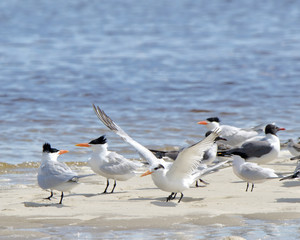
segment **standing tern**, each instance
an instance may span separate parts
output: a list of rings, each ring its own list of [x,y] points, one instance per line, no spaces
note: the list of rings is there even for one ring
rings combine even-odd
[[[91,175],[86,175],[78,176],[78,174],[74,172],[65,164],[57,161],[58,156],[59,156],[70,151],[65,150],[59,150],[51,147],[50,143],[45,143],[43,146],[43,150],[41,164],[38,170],[37,181],[38,179],[38,184],[41,188],[46,190],[49,189],[51,190],[51,195],[46,199],[50,200],[53,195],[53,190],[61,191],[61,196],[59,204],[61,204],[64,196],[63,192],[68,191],[75,187],[78,183],[78,179],[82,177],[89,176]]]
[[[112,131],[121,137],[126,142],[136,149],[140,156],[147,161],[150,167],[148,171],[141,176],[144,176],[150,174],[155,185],[160,189],[167,192],[171,192],[170,196],[168,196],[167,201],[174,199],[177,193],[181,193],[178,203],[183,197],[183,191],[190,188],[191,185],[203,174],[209,170],[196,171],[199,164],[199,156],[203,155],[205,150],[211,147],[214,142],[215,138],[219,136],[219,129],[216,130],[203,140],[181,151],[174,163],[168,163],[161,159],[156,158],[152,152],[134,140],[116,124],[111,119],[104,111],[94,105],[93,106],[96,114],[101,121]]]
[[[225,138],[227,140],[226,142],[220,141],[220,143],[222,143],[226,145],[230,145],[232,147],[240,146],[242,143],[251,138],[256,136],[261,132],[262,132],[263,125],[259,125],[255,127],[247,129],[240,128],[228,125],[220,125],[220,119],[217,117],[210,117],[212,118],[208,118],[204,121],[199,121],[198,124],[201,124],[206,126],[209,130],[213,130],[219,127],[221,131],[220,136]]]
[[[287,148],[289,151],[293,156],[297,156],[300,155],[300,143],[296,143],[292,140],[294,139],[289,139],[287,143],[288,143],[287,146]]]
[[[114,185],[111,191],[112,194],[116,186],[116,181],[125,181],[135,176],[137,169],[143,166],[143,164],[139,162],[129,160],[124,157],[118,153],[109,151],[107,141],[104,135],[98,138],[93,140],[88,143],[84,143],[76,144],[76,146],[83,147],[87,147],[91,148],[92,154],[89,160],[89,164],[92,170],[96,173],[106,178],[107,178],[107,184],[105,189],[103,193],[106,193],[109,185],[109,179],[114,179]]]
[[[247,141],[240,147],[224,151],[219,151],[217,156],[223,156],[235,154],[241,154],[244,156],[245,160],[251,162],[255,162],[259,164],[264,164],[269,162],[277,158],[279,154],[280,150],[280,141],[276,134],[279,130],[285,130],[284,128],[280,128],[273,124],[268,124],[265,128],[265,137],[259,141]]]
[[[249,184],[250,182],[252,185],[251,191],[252,193],[254,187],[254,183],[259,183],[264,182],[269,179],[279,178],[277,174],[275,174],[274,170],[269,168],[264,168],[260,166],[259,166],[255,163],[249,162],[245,162],[245,159],[243,158],[243,154],[236,154],[232,155],[233,159],[233,163],[232,168],[233,166],[233,171],[237,177],[247,182],[246,192],[247,190],[248,192]]]

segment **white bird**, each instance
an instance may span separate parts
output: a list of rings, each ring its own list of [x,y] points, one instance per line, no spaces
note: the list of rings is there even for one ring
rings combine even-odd
[[[222,141],[219,142],[226,145],[230,145],[232,147],[240,146],[241,144],[247,140],[256,136],[261,132],[263,131],[263,125],[259,125],[248,129],[240,128],[228,125],[220,125],[220,119],[217,117],[210,117],[212,118],[208,118],[204,121],[199,121],[198,124],[201,124],[206,126],[211,131],[219,127],[221,131],[220,136],[226,139],[227,140],[226,142]]]
[[[156,158],[151,151],[134,140],[117,125],[105,114],[105,112],[98,107],[97,108],[93,105],[95,112],[100,120],[111,130],[121,137],[126,142],[136,149],[140,156],[148,162],[150,166],[150,170],[149,170],[141,176],[151,174],[154,184],[160,189],[167,192],[171,192],[167,199],[167,201],[174,199],[177,193],[181,193],[178,203],[183,197],[183,191],[190,188],[190,187],[200,176],[209,170],[196,171],[199,164],[199,156],[203,155],[205,150],[211,147],[215,139],[220,131],[216,130],[203,140],[181,151],[176,159],[173,163],[168,163],[161,159]]]
[[[298,156],[296,156],[289,159],[294,160],[298,160],[297,164],[293,173],[293,174],[286,176],[280,179],[280,181],[288,179],[295,179],[299,180],[300,178],[300,155]]]
[[[125,181],[133,177],[137,174],[137,170],[143,166],[143,164],[139,162],[129,160],[124,157],[116,152],[112,152],[108,150],[108,145],[105,136],[102,136],[87,143],[76,144],[76,146],[85,147],[90,147],[93,152],[88,162],[92,170],[96,173],[106,178],[107,178],[107,184],[105,189],[103,193],[106,193],[109,185],[109,179],[114,179],[114,185],[111,191],[112,194],[116,186],[116,181]]]
[[[259,166],[255,163],[249,162],[245,162],[245,159],[244,159],[242,154],[238,155],[232,155],[233,159],[233,163],[232,168],[233,166],[233,171],[237,177],[247,182],[246,192],[247,190],[248,192],[249,183],[252,183],[251,193],[253,191],[254,185],[255,183],[259,183],[264,182],[269,179],[272,179],[280,177],[275,173],[273,169],[268,168],[264,168],[260,166]]]
[[[45,143],[43,146],[43,150],[41,164],[38,170],[37,181],[38,179],[38,184],[41,188],[46,190],[49,189],[51,190],[51,195],[46,199],[50,200],[53,195],[53,190],[61,191],[61,196],[59,204],[62,204],[63,196],[64,196],[63,192],[68,191],[75,187],[78,183],[78,179],[82,177],[89,176],[89,175],[78,176],[78,174],[73,171],[65,164],[57,161],[58,156],[68,152],[67,150],[59,150],[51,147],[50,143]]]
[[[248,141],[244,143],[241,147],[239,147],[224,151],[219,151],[217,156],[223,156],[235,154],[242,154],[247,162],[255,162],[259,164],[264,164],[269,162],[277,158],[279,154],[280,150],[280,141],[276,134],[279,130],[285,130],[284,128],[280,128],[272,124],[268,124],[265,128],[265,137],[259,141]]]
[[[221,137],[217,137],[211,147],[205,151],[204,152],[202,159],[198,160],[203,164],[209,165],[213,163],[215,161],[217,153],[218,147],[217,143],[215,142],[222,140],[222,141],[226,141],[226,139]],[[157,150],[150,149],[150,151],[154,153],[154,154],[157,158],[161,158],[166,157],[170,159],[175,160],[180,152],[180,151],[184,149],[185,148],[181,148],[181,149],[176,151],[176,150],[167,151]],[[207,131],[205,135],[205,137],[206,137],[212,133],[212,131]]]
[[[288,151],[294,156],[296,156],[300,155],[300,144],[298,143],[296,143],[292,140],[294,139],[289,139],[287,143],[288,143],[287,146]]]

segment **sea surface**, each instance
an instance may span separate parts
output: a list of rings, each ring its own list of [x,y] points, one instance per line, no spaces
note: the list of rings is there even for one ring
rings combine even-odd
[[[287,130],[278,133],[283,144],[290,138],[297,140],[300,134],[300,1],[278,0],[218,0],[214,1],[198,0],[112,0],[1,0],[0,5],[0,165],[1,180],[9,185],[19,181],[15,174],[23,174],[28,184],[34,181],[33,173],[39,164],[43,143],[50,142],[54,148],[70,150],[59,159],[73,164],[84,164],[88,157],[83,150],[75,147],[76,143],[87,142],[105,134],[111,149],[131,158],[138,157],[133,149],[112,133],[99,121],[92,109],[92,104],[98,105],[133,138],[145,146],[155,148],[170,148],[198,141],[204,136],[207,129],[196,122],[217,115],[223,123],[240,127],[249,127],[264,123],[275,123]]]

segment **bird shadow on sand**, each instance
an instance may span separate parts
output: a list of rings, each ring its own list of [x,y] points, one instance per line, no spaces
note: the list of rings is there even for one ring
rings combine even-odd
[[[43,207],[54,207],[59,208],[66,207],[62,204],[56,203],[45,203],[29,202],[23,202],[25,207],[36,207],[34,208]]]
[[[300,198],[280,198],[276,200],[277,202],[282,203],[300,203]]]
[[[282,181],[283,188],[284,187],[299,187],[300,185],[300,181]]]

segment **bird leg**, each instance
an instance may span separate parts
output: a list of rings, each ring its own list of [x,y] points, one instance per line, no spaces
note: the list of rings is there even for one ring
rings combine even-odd
[[[114,185],[112,191],[111,189],[111,193],[113,193],[116,186],[116,180],[114,180]]]
[[[109,185],[109,180],[107,178],[107,184],[105,189],[103,193],[104,195],[107,191],[107,189]]]
[[[183,193],[181,193],[181,196],[178,202],[179,204],[180,202],[181,201],[183,197]]]
[[[199,179],[199,181],[205,184],[206,185],[210,184],[209,183],[201,179]],[[196,179],[195,187],[205,187],[203,186],[198,185],[198,179],[197,181]]]
[[[167,198],[166,202],[167,202],[174,199],[176,197],[177,193],[172,192]]]
[[[62,191],[61,196],[61,198],[59,204],[62,204],[62,202],[64,195]]]
[[[246,193],[248,191],[249,183],[247,181]]]
[[[51,200],[51,199],[53,195],[53,191],[51,191],[51,193],[49,197],[45,198],[46,199]]]
[[[252,192],[254,187],[254,183],[252,183],[252,185],[251,192]]]

